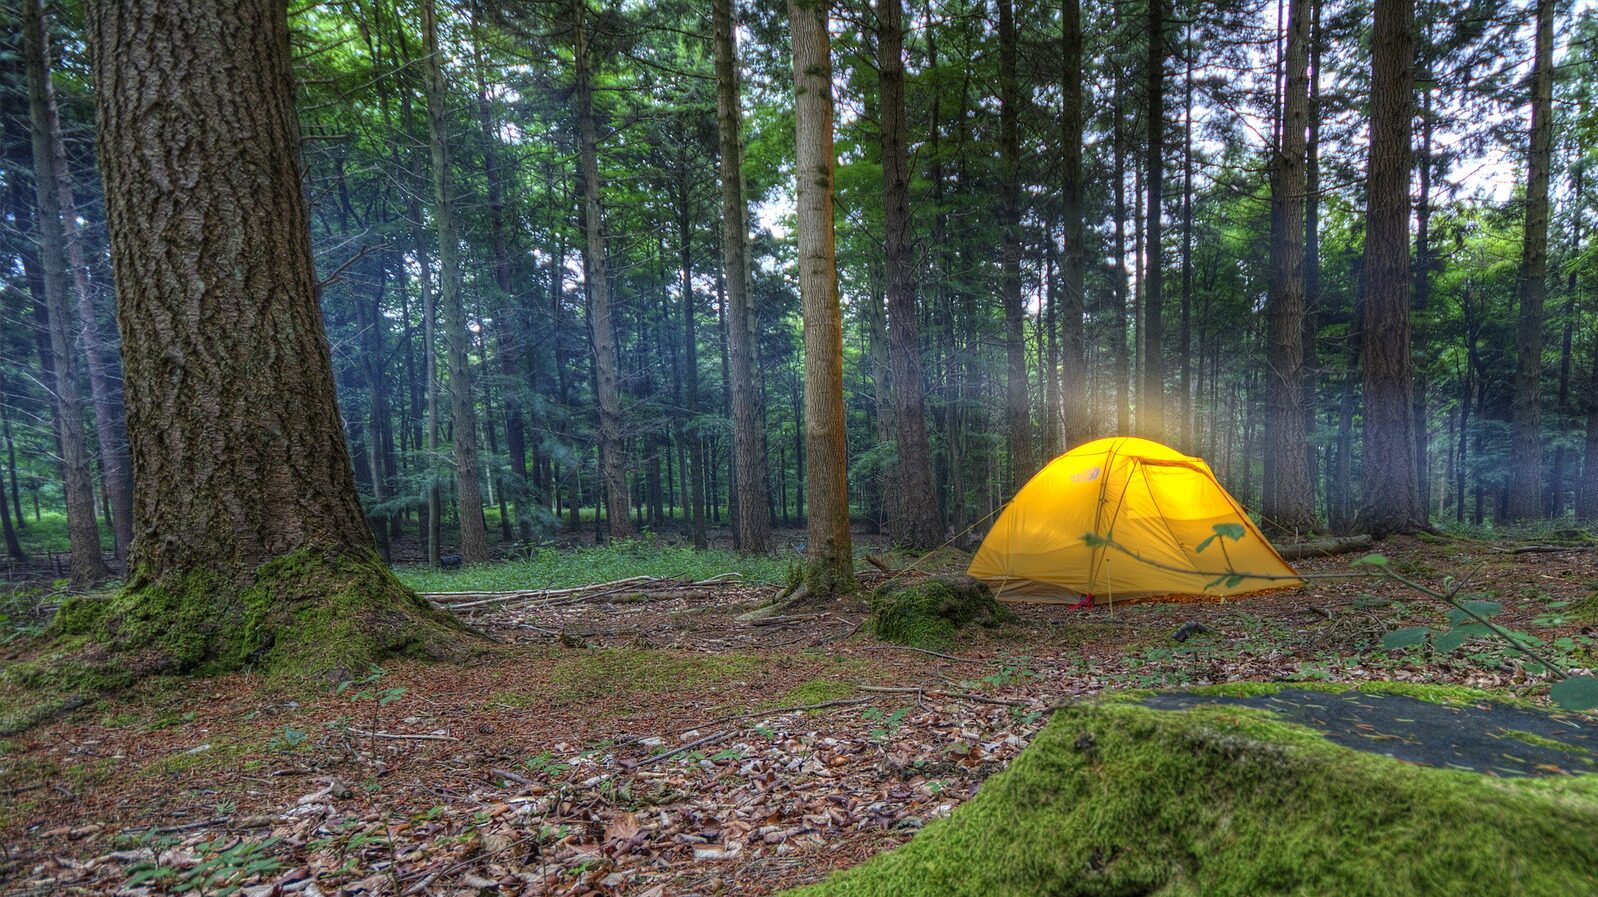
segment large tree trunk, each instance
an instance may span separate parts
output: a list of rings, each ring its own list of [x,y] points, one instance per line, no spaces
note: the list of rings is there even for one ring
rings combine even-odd
[[[1163,289],[1162,285],[1163,251],[1162,223],[1163,213],[1163,156],[1165,121],[1164,94],[1164,72],[1167,49],[1165,8],[1167,0],[1148,0],[1147,25],[1147,53],[1145,122],[1147,127],[1146,182],[1147,193],[1145,238],[1146,258],[1141,342],[1144,349],[1140,357],[1142,376],[1137,417],[1139,430],[1153,439],[1164,439],[1164,381],[1162,319]]]
[[[894,540],[908,547],[930,549],[941,543],[944,535],[932,473],[924,410],[924,382],[918,333],[913,226],[909,203],[909,173],[905,111],[905,84],[902,0],[877,0],[880,102],[887,301],[897,463],[894,487],[898,494],[899,512]]]
[[[1265,485],[1262,515],[1267,526],[1276,532],[1297,533],[1319,529],[1305,443],[1303,330],[1306,311],[1304,259],[1306,132],[1308,124],[1308,51],[1310,0],[1290,0],[1285,55],[1285,75],[1280,142],[1272,167],[1272,193],[1271,286],[1267,311],[1270,336],[1268,346],[1267,451],[1271,475]]]
[[[1413,0],[1377,0],[1374,10],[1372,96],[1365,265],[1365,303],[1362,333],[1365,435],[1360,527],[1376,536],[1415,531],[1427,526],[1416,483],[1414,421],[1411,404],[1410,303],[1409,186],[1411,169],[1410,127],[1413,115],[1413,73],[1414,19]]]
[[[735,522],[740,550],[753,555],[767,552],[770,538],[765,433],[760,421],[758,372],[754,360],[754,317],[749,294],[749,270],[747,236],[747,213],[741,173],[742,152],[738,68],[731,0],[712,0],[716,78],[723,263],[725,281],[735,464],[738,513]]]
[[[86,589],[111,575],[102,557],[84,422],[84,406],[78,383],[76,361],[78,357],[70,322],[65,246],[60,190],[61,176],[57,169],[55,119],[52,113],[49,55],[44,19],[43,0],[24,0],[24,54],[28,88],[40,257],[51,352],[54,359],[53,383],[59,431],[71,555],[69,572],[72,588]]]
[[[1517,341],[1517,362],[1512,407],[1512,457],[1508,515],[1513,521],[1542,517],[1542,453],[1539,391],[1542,368],[1543,316],[1546,286],[1552,123],[1552,80],[1553,0],[1538,0],[1535,39],[1535,63],[1531,85],[1532,103],[1523,248],[1519,276],[1519,307]]]
[[[1006,424],[1012,480],[1009,488],[1017,488],[1031,476],[1036,466],[1032,447],[1021,274],[1022,233],[1021,228],[1020,141],[1019,117],[1022,100],[1017,68],[1017,39],[1012,0],[998,0],[999,75],[1000,87],[1000,148],[1002,179],[999,202],[1001,236],[1000,257],[1000,285],[1005,324],[1005,342],[1007,358]]]
[[[575,92],[586,241],[584,270],[589,304],[589,328],[594,357],[599,423],[601,470],[610,537],[629,538],[633,532],[629,511],[629,494],[626,475],[627,463],[622,428],[622,414],[609,273],[603,224],[597,149],[598,139],[593,100],[592,77],[586,3],[575,3]]]
[[[812,594],[821,595],[851,591],[854,586],[846,462],[846,434],[842,368],[842,329],[835,254],[833,192],[834,174],[832,76],[826,4],[817,0],[788,0],[795,92],[797,225],[799,277],[803,312],[805,453],[809,470],[805,490],[808,507],[806,584]]]
[[[1085,315],[1084,273],[1086,258],[1084,218],[1082,149],[1084,120],[1082,78],[1083,40],[1081,25],[1080,0],[1062,0],[1062,36],[1061,191],[1064,249],[1061,259],[1060,295],[1063,299],[1060,340],[1063,363],[1063,426],[1065,449],[1070,449],[1088,440],[1091,436],[1086,376],[1084,319]]]
[[[472,391],[468,352],[469,343],[462,295],[459,244],[454,217],[453,179],[451,170],[445,84],[438,41],[434,0],[424,0],[422,7],[424,46],[423,82],[427,100],[434,200],[433,213],[439,241],[440,284],[439,289],[447,347],[451,404],[451,430],[455,473],[460,556],[467,562],[487,560],[488,551],[480,488],[480,467],[477,440],[477,416]]]
[[[335,398],[330,352],[323,328],[302,188],[286,8],[272,0],[101,0],[88,4],[98,111],[98,136],[117,289],[135,489],[135,532],[128,585],[93,626],[95,636],[176,669],[268,668],[296,674],[349,673],[394,652],[445,654],[455,644],[457,625],[399,584],[376,557],[373,537],[362,516]]]

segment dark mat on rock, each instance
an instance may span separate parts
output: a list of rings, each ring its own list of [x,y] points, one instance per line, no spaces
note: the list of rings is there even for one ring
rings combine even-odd
[[[1142,703],[1155,709],[1179,710],[1201,705],[1232,705],[1269,710],[1284,720],[1313,728],[1336,744],[1421,765],[1466,769],[1499,776],[1563,775],[1598,772],[1598,724],[1584,718],[1489,702],[1460,706],[1446,705],[1399,695],[1325,691],[1286,687],[1278,692],[1247,697],[1175,692],[1152,695]]]

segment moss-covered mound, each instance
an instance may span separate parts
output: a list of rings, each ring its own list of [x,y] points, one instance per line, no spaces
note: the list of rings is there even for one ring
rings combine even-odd
[[[1063,708],[1008,770],[989,780],[976,797],[896,850],[795,893],[792,897],[1118,895],[1263,897],[1267,895],[1433,895],[1437,897],[1598,894],[1598,776],[1498,778],[1467,771],[1414,765],[1330,743],[1315,732],[1258,709],[1218,704],[1167,711],[1124,699]]]
[[[871,634],[882,640],[909,646],[932,649],[947,647],[953,643],[960,630],[969,625],[995,626],[1009,619],[1009,612],[1000,606],[985,583],[963,576],[892,580],[877,589],[871,598],[872,612],[869,623]]]
[[[463,656],[477,642],[453,616],[428,604],[396,579],[377,557],[328,557],[300,551],[260,566],[246,586],[203,571],[155,581],[135,575],[124,589],[111,595],[76,596],[63,604],[49,630],[28,648],[29,657],[0,666],[0,731],[19,729],[89,698],[156,674],[210,674],[252,669],[291,680],[337,680],[362,673],[375,663],[394,656],[447,658]]]

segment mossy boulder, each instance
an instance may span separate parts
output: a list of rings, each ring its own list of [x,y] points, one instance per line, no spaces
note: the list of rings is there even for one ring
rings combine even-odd
[[[1269,695],[1162,708],[1137,698],[1108,699],[1064,707],[1007,770],[989,780],[974,798],[891,853],[792,893],[788,897],[879,897],[1085,895],[1159,895],[1163,897],[1305,895],[1441,897],[1598,894],[1598,777],[1592,774],[1502,777],[1464,769],[1405,762],[1378,753],[1389,743],[1373,737],[1365,750],[1331,742],[1315,726],[1296,724],[1263,708]],[[1578,758],[1585,749],[1565,740],[1509,739],[1510,750],[1551,751]],[[1422,705],[1408,696],[1381,695],[1372,700]],[[1327,731],[1343,725],[1329,701]],[[1439,713],[1460,709],[1433,703]]]
[[[965,627],[975,625],[994,627],[1011,619],[1011,614],[999,604],[986,584],[969,577],[957,576],[942,576],[925,578],[893,580],[878,588],[872,595],[869,630],[876,638],[897,644],[929,649],[949,647]]]

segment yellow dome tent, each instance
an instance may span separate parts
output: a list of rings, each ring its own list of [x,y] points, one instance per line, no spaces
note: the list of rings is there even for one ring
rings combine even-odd
[[[1027,482],[1004,509],[971,562],[968,574],[989,583],[1001,600],[1061,602],[1090,598],[1114,601],[1172,595],[1230,596],[1299,585],[1302,581],[1254,525],[1237,501],[1221,486],[1205,462],[1144,438],[1120,437],[1095,440],[1059,456]]]

